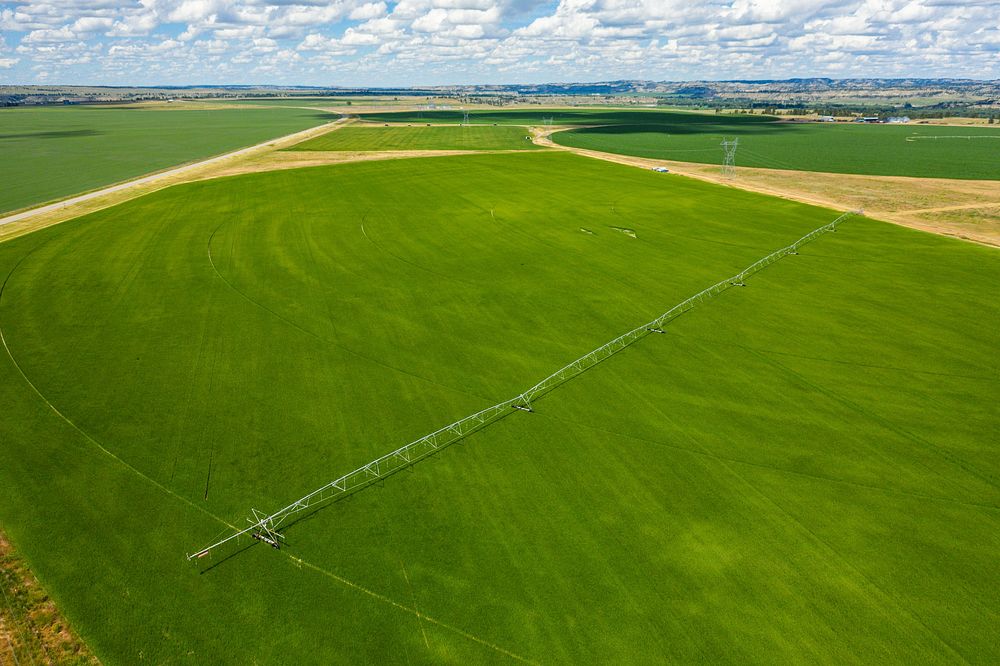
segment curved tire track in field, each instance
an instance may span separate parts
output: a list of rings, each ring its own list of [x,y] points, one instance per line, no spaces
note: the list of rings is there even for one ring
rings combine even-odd
[[[430,269],[412,261],[406,259],[385,248],[377,241],[369,235],[364,226],[367,217],[363,217],[361,224],[361,231],[365,238],[375,247],[380,251],[388,255],[399,262],[443,279],[459,283],[479,287],[478,283],[466,280]]]
[[[65,415],[43,394],[27,375],[11,351],[3,326],[3,320],[0,316],[0,341],[12,363],[28,386],[46,405],[57,416],[104,454],[168,495],[179,500],[229,529],[237,529],[234,525],[205,508],[173,491],[144,473],[110,450]],[[478,644],[521,662],[530,663],[534,662],[478,636],[439,620],[423,612],[336,574],[295,556],[282,552],[290,560],[336,581],[345,586],[400,610],[412,614],[421,621],[425,621],[440,627]],[[0,287],[0,306],[11,278],[25,260],[48,243],[49,239],[37,245],[19,259],[8,273]],[[271,312],[291,325],[320,340],[325,341],[277,314]]]
[[[320,342],[337,348],[356,357],[385,368],[434,385],[459,394],[487,401],[492,399],[462,389],[447,385],[416,373],[403,369],[362,353],[341,343],[329,340],[318,334],[305,328],[296,322],[257,300],[237,287],[234,283],[224,276],[218,268],[212,254],[212,242],[218,231],[229,221],[227,220],[219,224],[211,234],[207,244],[208,258],[214,272],[233,291],[250,303],[261,309],[304,334]]]
[[[9,359],[22,378],[36,396],[58,417],[102,453],[169,496],[182,502],[229,529],[237,529],[234,525],[205,508],[175,492],[141,471],[110,450],[64,414],[47,398],[27,375],[11,351],[3,326],[3,318],[0,316],[0,341]],[[283,552],[292,561],[311,569],[365,595],[408,613],[412,614],[422,621],[426,621],[518,661],[529,663],[534,662],[482,638],[453,626],[354,582],[295,556]],[[51,239],[38,244],[17,261],[0,284],[0,307],[12,277],[25,260],[37,251],[49,243]],[[286,320],[290,324],[309,334],[293,322]]]
[[[908,617],[925,631],[927,635],[945,647],[947,652],[964,662],[968,662],[959,651],[927,624],[917,612],[888,592],[834,545],[820,535],[808,525],[797,517],[781,503],[756,485],[729,462],[721,458],[715,458],[721,467],[745,488],[743,489],[732,488],[746,496],[755,496],[776,509],[784,517],[785,521],[830,554],[840,565],[866,584],[876,593],[872,597],[878,597],[899,610],[901,614]],[[680,429],[670,415],[659,406],[633,387],[627,385],[625,389],[635,394],[635,404],[643,403],[649,406],[650,411],[657,413],[678,432],[707,455],[711,456],[712,452],[703,444],[700,438]]]
[[[935,454],[949,464],[960,469],[995,489],[1000,490],[1000,485],[992,474],[985,472],[957,455],[948,451],[886,418],[844,396],[809,379],[804,374],[765,354],[748,348],[750,352],[804,384],[840,403],[849,409]]]
[[[853,481],[836,477],[797,471],[774,465],[721,455],[713,452],[631,434],[582,422],[571,418],[547,414],[541,417],[585,429],[620,437],[626,439],[714,460],[721,463],[732,463],[815,480],[833,484],[847,485],[885,494],[914,498],[918,500],[940,502],[993,511],[1000,511],[1000,506],[908,491],[884,486]]]
[[[359,592],[388,604],[402,611],[415,615],[419,620],[423,620],[453,632],[465,638],[515,660],[526,663],[533,664],[537,663],[465,631],[436,619],[415,608],[396,601],[386,596],[344,578],[306,561],[291,555],[286,556],[299,566],[304,566],[320,574],[328,577],[342,584]]]
[[[233,529],[232,525],[191,500],[175,492],[146,474],[113,452],[79,426],[62,412],[48,399],[28,376],[12,352],[3,325],[3,320],[0,316],[0,342],[13,365],[27,385],[47,406],[52,412],[89,442],[103,453],[165,493],[183,502],[189,506]],[[26,259],[50,242],[51,238],[37,245],[19,259],[8,273],[0,287],[0,306],[2,306],[4,296],[11,278]]]

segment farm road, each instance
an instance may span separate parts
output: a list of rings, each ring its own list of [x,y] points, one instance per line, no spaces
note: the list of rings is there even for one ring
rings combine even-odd
[[[635,157],[560,145],[551,140],[551,134],[577,127],[530,127],[536,145],[562,150],[588,157],[641,168],[666,167],[678,174],[714,183],[840,210],[864,209],[870,217],[909,227],[1000,248],[1000,189],[994,181],[878,176],[739,167],[735,178],[725,178],[717,165]],[[983,210],[996,211],[994,215],[982,215]],[[967,211],[970,215],[942,215]]]
[[[105,199],[110,195],[128,190],[135,190],[145,194],[151,185],[171,185],[176,183],[180,177],[191,175],[210,166],[214,166],[241,158],[249,157],[259,153],[283,148],[324,133],[347,122],[349,117],[343,116],[335,121],[280,137],[270,139],[263,142],[196,162],[182,165],[50,203],[2,217],[0,217],[0,227],[17,223],[28,223],[17,226],[31,230],[35,229],[29,222],[36,219],[41,220],[53,214],[59,217],[58,213],[94,200]],[[87,209],[68,217],[49,222],[61,221],[95,210]],[[106,205],[114,205],[124,199],[112,196]],[[38,228],[49,225],[43,222]],[[0,241],[5,234],[0,233]]]

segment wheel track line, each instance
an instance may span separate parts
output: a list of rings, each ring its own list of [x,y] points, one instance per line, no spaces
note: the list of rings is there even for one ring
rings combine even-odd
[[[571,252],[573,256],[571,260],[586,263],[586,261],[581,259],[581,253],[544,239],[539,236],[520,229],[518,225],[506,222],[502,216],[498,217],[493,214],[493,209],[487,209],[481,206],[477,205],[483,211],[489,210],[493,217],[493,221],[497,222],[511,233],[527,239],[531,243],[537,243],[552,248],[557,254]],[[642,292],[642,287],[628,283],[618,276],[610,274],[604,268],[592,263],[587,266],[607,279],[621,284],[625,291],[618,294],[619,298],[625,300],[639,312],[643,312],[644,308],[637,306],[633,297],[627,294]]]
[[[848,485],[891,495],[898,495],[916,499],[948,503],[979,509],[1000,511],[1000,506],[982,503],[971,502],[945,497],[918,493],[816,474],[812,474],[737,458],[732,458],[714,453],[651,439],[589,424],[568,418],[539,413],[541,417],[591,430],[682,452],[728,462],[831,483]]]
[[[217,269],[211,250],[212,241],[219,230],[227,221],[223,221],[212,233],[208,242],[208,257],[213,270],[234,292],[253,305],[260,308],[304,334],[318,341],[335,347],[347,353],[385,368],[437,386],[446,390],[489,402],[492,399],[457,388],[443,384],[431,379],[389,364],[336,342],[331,341],[307,329],[264,304],[257,301],[239,289]]]
[[[473,286],[477,287],[481,284],[471,281],[465,280],[443,273],[436,271],[404,258],[387,249],[367,233],[362,223],[362,231],[366,239],[370,241],[378,250],[388,255],[399,262],[435,276],[438,278]]]
[[[190,506],[229,529],[236,530],[235,526],[215,514],[171,490],[142,472],[104,446],[56,408],[27,376],[11,352],[0,320],[0,339],[9,358],[23,379],[37,396],[47,405],[50,410],[104,454],[168,495]],[[282,552],[292,560],[310,568],[347,586],[416,616],[421,619],[449,630],[475,642],[520,661],[527,663],[535,663],[490,642],[398,602],[304,560]],[[49,242],[45,241],[23,256],[10,271],[0,287],[0,305],[11,277],[22,262],[36,250]]]
[[[395,533],[384,499],[381,495],[376,502],[385,524],[389,539],[394,545],[396,544]],[[410,579],[401,555],[398,552],[397,555],[406,585],[409,591],[413,609],[419,613],[420,609],[416,596],[415,590]],[[423,640],[429,652],[431,649],[422,618],[417,615],[417,621]]]
[[[138,476],[144,479],[167,494],[172,496],[204,514],[222,522],[233,529],[237,527],[225,521],[198,504],[180,495],[144,473],[114,453],[85,431],[72,420],[62,413],[39,389],[30,379],[11,351],[3,324],[2,318],[0,318],[0,340],[8,357],[24,381],[39,398],[47,405],[50,410],[69,426],[106,455],[127,468]],[[17,262],[7,275],[0,287],[0,307],[2,304],[6,289],[12,276],[25,260],[37,250],[45,245],[50,241],[44,241],[26,254]]]
[[[414,608],[405,605],[359,584],[351,581],[300,558],[285,553],[290,560],[315,571],[359,592],[388,604],[400,610],[414,615],[430,623],[448,630],[515,660],[529,664],[537,664],[539,663],[512,652],[498,645],[428,615]]]
[[[977,381],[1000,382],[1000,377],[988,377],[972,375],[965,375],[891,366],[874,364],[869,364],[844,360],[824,358],[757,348],[736,344],[735,346],[762,354],[767,354],[795,358],[824,363],[845,365],[855,367],[934,376]]]
[[[863,417],[878,424],[883,428],[912,441],[916,441],[907,432],[844,397],[813,382],[800,373],[784,365],[778,361],[750,348],[741,346],[737,343],[731,343],[736,348],[743,349],[772,367],[776,367],[794,380],[812,389],[817,391]],[[884,461],[887,465],[892,466],[893,462],[887,453],[862,440],[860,444],[872,452],[875,456]],[[913,460],[914,464],[922,468],[933,477],[942,479],[950,487],[957,487],[955,482],[939,475],[925,462]],[[701,341],[689,338],[692,344],[711,356],[720,358],[719,353],[715,347],[710,348]],[[964,488],[957,486],[959,492]]]
[[[173,491],[141,471],[108,449],[61,412],[38,388],[25,373],[10,349],[0,317],[0,340],[8,357],[22,378],[35,394],[57,416],[104,454],[130,471],[166,494],[180,501],[230,529],[235,530],[235,526],[205,508]],[[426,614],[304,560],[282,552],[291,560],[320,573],[347,586],[399,609],[413,614],[420,619],[444,628],[477,643],[516,660],[531,664],[537,663],[507,650],[495,644]],[[8,273],[0,287],[0,306],[11,278],[24,261],[37,250],[48,244],[48,240],[38,245],[19,259]]]
[[[758,493],[781,511],[791,520],[798,524],[831,551],[839,559],[872,585],[893,604],[924,627],[927,631],[965,663],[970,663],[959,651],[927,624],[917,612],[906,607],[887,592],[835,548],[768,495],[733,470],[736,474]],[[921,442],[903,430],[894,428],[891,422],[869,411],[833,391],[814,383],[798,372],[778,362],[752,350],[747,350],[756,356],[773,365],[794,379],[822,393],[888,429],[916,442]],[[693,343],[711,355],[718,356],[718,351],[707,347],[698,340]],[[983,611],[988,612],[975,596],[970,596],[970,602]],[[960,580],[959,585],[968,593],[968,589]],[[919,464],[933,474],[932,470],[923,463]],[[946,461],[954,463],[942,455]],[[933,450],[937,448],[928,444]]]
[[[725,461],[720,459],[718,461],[724,469],[764,502],[778,510],[784,519],[812,538],[815,544],[832,555],[835,560],[851,571],[889,605],[893,606],[923,628],[927,634],[938,642],[962,662],[968,664],[968,660],[949,643],[924,622],[922,618],[886,592],[883,588],[871,579],[838,550],[746,478]],[[655,403],[627,384],[626,389],[635,395],[637,400],[649,406],[651,410],[658,413],[687,439],[707,453],[709,452],[698,438],[680,429],[670,416]],[[743,490],[744,495],[749,494]]]
[[[799,372],[768,356],[748,348],[752,354],[795,378],[799,381],[833,399],[859,414],[879,424],[885,428],[936,454],[939,458],[973,476],[995,489],[1000,490],[1000,486],[987,474],[953,454],[946,453],[938,446],[913,433],[885,418],[867,409],[834,391],[826,388],[810,380]]]
[[[405,564],[401,558],[400,561],[400,565],[405,581],[410,592],[411,597],[414,610],[419,614],[419,607],[414,588],[411,582],[406,569]],[[418,624],[426,647],[429,651],[431,649],[426,632],[424,629],[422,618],[418,615]]]

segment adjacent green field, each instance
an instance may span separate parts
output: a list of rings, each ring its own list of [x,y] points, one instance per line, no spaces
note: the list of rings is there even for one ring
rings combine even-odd
[[[492,123],[512,125],[544,125],[548,119],[555,125],[651,125],[674,124],[686,125],[719,124],[738,126],[773,123],[774,118],[768,116],[712,114],[651,109],[588,108],[582,109],[541,109],[523,109],[469,110],[469,118],[472,123]],[[412,122],[463,123],[465,110],[445,110],[391,111],[360,114],[363,119],[378,122]]]
[[[369,662],[720,663],[993,663],[999,660],[1000,457],[997,450],[1000,320],[993,287],[1000,279],[997,251],[859,218],[721,296],[543,398],[532,415],[518,412],[414,467],[291,526],[280,553],[258,544],[202,572],[183,558],[256,508],[272,510],[371,458],[473,411],[512,395],[561,365],[835,217],[832,211],[553,152],[366,163],[249,175],[175,187],[0,245],[0,324],[7,353],[0,355],[0,524],[103,663],[319,664]]]
[[[0,110],[0,175],[0,212],[14,210],[67,196],[267,140],[336,119],[334,115],[303,109],[263,108],[199,110],[155,110],[139,108],[47,107]]]
[[[315,107],[346,106],[363,101],[356,98],[334,97],[303,97],[281,98],[269,98],[222,100],[225,104],[231,104],[251,106],[275,106],[298,107]],[[378,104],[391,103],[379,100]]]
[[[766,116],[686,113],[652,110],[554,109],[473,112],[470,116],[474,122],[541,125],[550,117],[553,124],[590,126],[553,134],[552,140],[562,145],[642,157],[714,164],[722,163],[721,141],[725,138],[740,138],[735,162],[741,166],[841,173],[965,179],[1000,179],[1000,129],[973,127],[780,122]],[[363,115],[368,120],[403,122],[459,122],[463,111],[425,111],[372,114]]]
[[[739,138],[736,161],[739,166],[860,174],[963,179],[1000,179],[1000,129],[967,127],[806,123],[769,123],[749,125],[699,125],[696,132],[686,125],[625,125],[585,128],[554,134],[553,141],[562,145],[644,157],[716,164],[721,163],[723,154],[719,144],[725,138]]]
[[[400,127],[370,127],[348,126],[295,145],[291,150],[315,151],[387,151],[410,150],[516,150],[537,149],[521,128],[508,126],[465,126],[448,125],[444,126]]]

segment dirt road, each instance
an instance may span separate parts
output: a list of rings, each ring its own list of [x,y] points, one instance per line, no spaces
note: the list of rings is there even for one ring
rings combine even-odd
[[[675,173],[714,183],[840,210],[862,209],[871,217],[901,225],[988,245],[1000,247],[1000,181],[990,181],[847,174],[739,167],[735,179],[723,176],[718,165],[683,162],[628,156],[560,145],[550,140],[553,133],[574,129],[565,127],[530,128],[535,144],[593,158],[641,168],[666,167]]]
[[[289,146],[301,141],[326,132],[350,120],[345,116],[335,121],[270,140],[251,146],[196,162],[183,165],[112,185],[48,204],[0,217],[0,227],[47,216],[51,214],[65,209],[76,208],[80,205],[93,200],[108,199],[108,195],[133,189],[145,192],[152,184],[174,184],[180,176],[192,174],[209,166],[216,166],[233,161]]]

